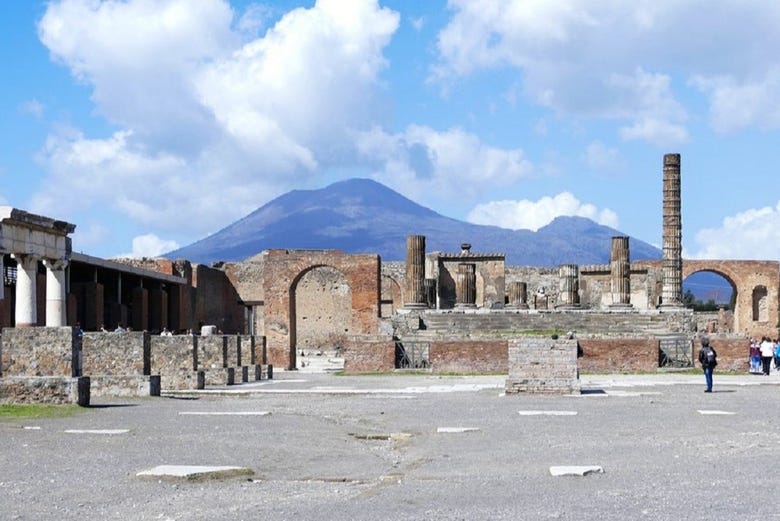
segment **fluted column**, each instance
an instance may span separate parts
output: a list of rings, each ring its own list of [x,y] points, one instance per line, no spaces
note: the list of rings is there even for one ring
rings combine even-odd
[[[476,307],[476,276],[475,272],[476,265],[469,263],[459,263],[456,284],[456,307],[466,307],[471,308]]]
[[[17,254],[15,253],[11,255],[17,262],[16,298],[15,301],[15,327],[19,328],[26,327],[32,327],[37,325],[37,271],[39,257],[27,254]]]
[[[579,269],[577,264],[564,264],[559,266],[559,284],[558,308],[575,307],[579,307]]]
[[[69,263],[66,259],[56,260],[44,259],[43,263],[46,268],[46,326],[51,327],[65,326],[67,322],[66,315],[66,298],[65,269]]]
[[[630,307],[630,269],[629,238],[624,236],[617,236],[612,238],[610,261],[612,307]]]
[[[663,280],[661,302],[661,306],[670,307],[682,307],[682,276],[681,213],[681,167],[680,154],[665,154],[664,158],[663,171],[663,217],[662,272]]]
[[[527,298],[527,283],[523,282],[510,282],[508,289],[508,307],[515,309],[528,309]]]
[[[407,293],[404,308],[427,308],[427,303],[424,280],[425,278],[425,236],[419,235],[409,235],[407,239],[406,280]]]

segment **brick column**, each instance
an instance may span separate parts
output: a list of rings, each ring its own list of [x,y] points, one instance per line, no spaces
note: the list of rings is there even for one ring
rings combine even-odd
[[[630,271],[629,248],[629,238],[624,236],[617,236],[612,238],[610,261],[611,287],[612,301],[611,307],[631,307],[630,300]]]
[[[663,222],[662,267],[663,281],[661,301],[661,307],[682,307],[682,299],[681,214],[681,195],[680,154],[665,154],[663,168]]]
[[[476,283],[475,264],[467,263],[459,263],[456,284],[456,307],[462,307],[471,308],[476,307]]]
[[[39,258],[33,255],[13,253],[12,256],[17,262],[16,300],[15,321],[15,327],[32,327],[37,325],[37,271]]]
[[[425,277],[425,236],[417,235],[411,235],[407,237],[406,281],[407,294],[405,300],[404,307],[418,309],[426,308],[427,304],[424,281]]]

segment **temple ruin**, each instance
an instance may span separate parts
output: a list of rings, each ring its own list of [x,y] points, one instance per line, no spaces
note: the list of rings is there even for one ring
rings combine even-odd
[[[507,266],[503,253],[474,251],[466,242],[452,252],[426,251],[425,236],[408,235],[406,262],[383,262],[378,255],[345,253],[337,250],[266,250],[246,260],[207,266],[169,259],[106,260],[72,252],[70,237],[76,225],[0,206],[0,243],[4,282],[0,290],[0,401],[89,401],[89,394],[158,394],[161,389],[201,388],[212,385],[232,385],[273,376],[273,367],[291,371],[312,363],[312,356],[342,360],[344,372],[419,370],[442,373],[508,374],[507,392],[544,387],[568,391],[577,389],[576,370],[629,372],[692,366],[695,336],[706,330],[718,347],[721,369],[744,371],[749,336],[779,336],[780,262],[767,261],[682,260],[680,154],[666,154],[663,159],[663,244],[661,260],[631,260],[629,237],[618,236],[603,247],[609,251],[609,263],[602,265],[563,264],[555,268]],[[717,272],[734,287],[734,310],[703,314],[682,307],[682,280],[699,271]],[[529,363],[529,353],[546,351],[559,354]],[[579,343],[583,356],[572,358],[572,346]],[[175,336],[159,336],[161,330],[174,330]]]

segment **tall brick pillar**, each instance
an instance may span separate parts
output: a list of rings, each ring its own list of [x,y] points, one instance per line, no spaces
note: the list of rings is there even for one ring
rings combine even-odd
[[[630,267],[629,238],[625,236],[612,237],[610,261],[611,286],[612,302],[611,307],[631,307],[630,298]]]
[[[682,307],[682,291],[681,198],[680,154],[665,154],[663,168],[663,213],[662,274],[663,280],[661,302],[661,307]]]
[[[404,307],[415,309],[423,309],[428,307],[425,290],[425,236],[419,235],[411,235],[407,237],[406,281],[407,292]]]
[[[471,263],[459,263],[456,284],[456,307],[463,308],[471,308],[476,307],[476,265]]]
[[[523,282],[510,282],[508,289],[508,307],[515,309],[528,309],[527,298],[527,283]]]
[[[579,307],[580,303],[579,298],[579,268],[577,264],[563,264],[559,266],[559,292],[557,308],[574,308]]]

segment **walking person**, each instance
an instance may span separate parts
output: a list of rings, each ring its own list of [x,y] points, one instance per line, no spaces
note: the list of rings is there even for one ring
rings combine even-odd
[[[769,376],[771,368],[771,363],[774,356],[774,343],[767,337],[763,337],[760,346],[759,346],[762,364],[762,371],[764,375]]]
[[[760,344],[757,338],[751,338],[750,341],[749,355],[750,365],[750,374],[759,374],[761,371],[761,359]]]
[[[717,354],[714,348],[710,345],[708,337],[704,336],[700,338],[701,344],[701,348],[699,352],[698,359],[703,369],[705,377],[706,387],[704,392],[711,393],[713,384],[713,373],[714,369],[717,365]]]

